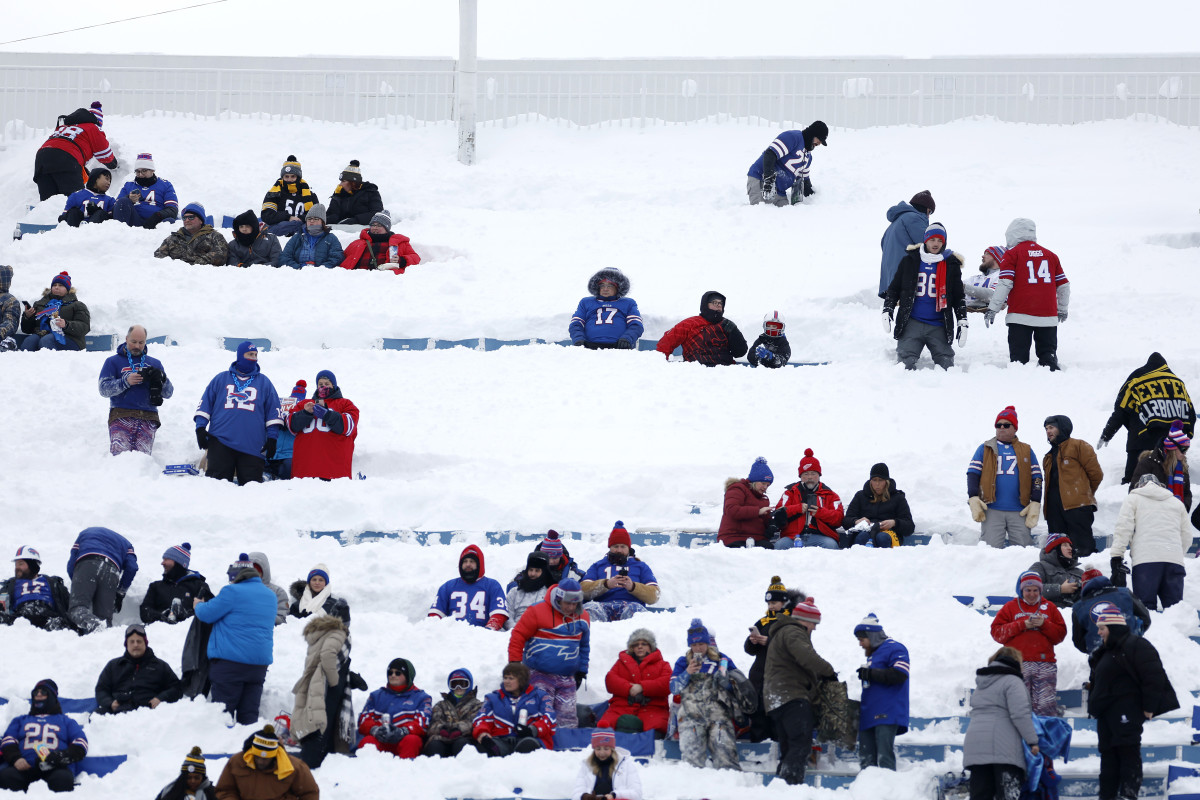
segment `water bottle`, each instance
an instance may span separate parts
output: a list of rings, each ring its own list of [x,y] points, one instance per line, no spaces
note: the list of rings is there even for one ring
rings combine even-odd
[[[870,681],[866,679],[862,679],[862,685],[864,689],[870,687]],[[870,663],[869,661],[864,664],[864,667],[870,667]]]
[[[728,659],[725,657],[721,657],[719,664],[719,670],[722,675],[727,674],[728,668]]]
[[[172,601],[167,622],[174,623],[183,617],[183,606],[180,598],[174,598]]]
[[[391,245],[388,250],[390,263],[398,263],[399,259],[398,245]]]
[[[528,718],[528,713],[527,709],[521,709],[518,715],[518,726],[526,726]]]

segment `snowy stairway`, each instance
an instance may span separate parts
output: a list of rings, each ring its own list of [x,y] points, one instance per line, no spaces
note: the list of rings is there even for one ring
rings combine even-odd
[[[365,530],[361,531],[343,530],[301,531],[304,535],[314,538],[332,537],[347,545],[384,540],[412,542],[422,545],[439,545],[468,544],[479,532],[461,530],[439,531],[422,531],[401,529],[385,531]],[[635,547],[672,546],[692,548],[718,544],[716,531],[712,529],[666,529],[658,530],[640,528],[630,532],[631,544]],[[534,544],[544,538],[545,532],[501,531],[482,532],[488,545],[504,545],[523,542]],[[587,533],[567,531],[558,533],[564,541],[587,543],[602,546],[607,541],[608,532]],[[904,546],[920,546],[928,543],[935,534],[915,534],[905,538]]]

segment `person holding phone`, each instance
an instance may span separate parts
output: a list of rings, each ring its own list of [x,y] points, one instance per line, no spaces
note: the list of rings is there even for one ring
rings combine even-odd
[[[649,566],[634,555],[630,536],[622,521],[617,520],[608,540],[609,550],[607,554],[588,568],[581,585],[586,602],[585,608],[593,621],[616,621],[630,618],[658,600],[660,594],[657,580]]]
[[[1056,694],[1057,668],[1054,647],[1066,638],[1066,625],[1056,605],[1044,598],[1042,593],[1043,581],[1037,572],[1027,571],[1020,575],[1017,582],[1018,596],[1004,605],[993,621],[991,628],[992,636],[998,643],[1018,649],[1022,657],[1022,676],[1032,701],[1033,714],[1046,716],[1060,716]]]
[[[766,614],[749,627],[749,633],[744,644],[744,651],[755,658],[749,670],[748,676],[759,697],[763,697],[763,688],[766,658],[771,627],[781,615],[787,613],[784,609],[787,598],[787,589],[778,575],[772,577],[764,598],[766,602]],[[772,724],[765,710],[765,704],[760,702],[750,716],[750,739],[756,743],[774,737]]]

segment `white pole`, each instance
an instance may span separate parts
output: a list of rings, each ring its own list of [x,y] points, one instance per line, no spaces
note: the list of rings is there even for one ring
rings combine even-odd
[[[460,32],[460,52],[457,66],[456,99],[458,126],[458,161],[465,165],[474,165],[475,159],[477,72],[477,0],[459,0]]]

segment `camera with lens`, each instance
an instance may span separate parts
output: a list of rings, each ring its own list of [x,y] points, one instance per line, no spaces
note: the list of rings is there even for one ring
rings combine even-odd
[[[163,402],[163,398],[162,393],[165,379],[165,375],[162,370],[152,366],[148,366],[141,369],[139,373],[143,379],[149,394],[149,403],[153,406],[161,406]]]

